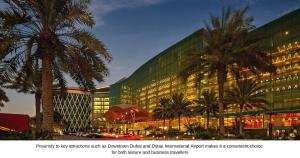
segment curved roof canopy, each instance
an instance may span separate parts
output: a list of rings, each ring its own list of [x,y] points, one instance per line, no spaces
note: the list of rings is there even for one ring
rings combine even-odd
[[[142,121],[150,119],[150,114],[139,106],[131,105],[127,105],[123,104],[125,105],[120,105],[114,106],[108,111],[104,114],[104,118],[105,117],[107,121],[113,122],[113,121],[117,122],[134,121]]]

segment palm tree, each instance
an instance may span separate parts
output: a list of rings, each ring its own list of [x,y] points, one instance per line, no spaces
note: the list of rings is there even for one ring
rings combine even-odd
[[[167,112],[168,114],[167,108],[170,104],[170,99],[168,98],[163,97],[163,99],[162,97],[159,101],[159,105],[153,110],[153,115],[154,119],[159,120],[161,120],[162,118],[163,122],[163,132],[165,127],[165,122],[167,118]]]
[[[169,120],[168,125],[168,129],[169,129],[173,128],[171,126],[172,122],[175,118],[176,115],[172,104],[171,103],[171,99],[170,101],[170,105],[169,103],[166,108],[166,112],[165,115],[166,113],[166,118]]]
[[[206,113],[207,121],[206,125],[207,131],[209,128],[209,122],[210,116],[212,113],[215,117],[218,110],[218,107],[216,93],[214,92],[204,91],[202,94],[203,97],[200,97],[197,99],[193,101],[198,105],[195,107],[195,111],[201,114]]]
[[[173,110],[174,108],[174,112],[177,116],[178,120],[178,128],[180,132],[180,120],[181,116],[186,114],[186,112],[187,114],[189,109],[188,106],[192,104],[191,102],[186,99],[182,93],[178,94],[179,93],[176,93],[171,96],[171,103]]]
[[[91,34],[86,28],[93,27],[95,22],[89,9],[90,0],[3,0],[9,7],[5,10],[0,11],[1,27],[0,25],[1,42],[0,51],[1,55],[0,59],[5,58],[5,62],[10,63],[11,67],[15,67],[20,71],[21,67],[31,67],[34,60],[41,60],[42,92],[42,102],[43,120],[42,129],[46,131],[53,131],[53,76],[52,74],[54,70],[63,77],[63,73],[67,73],[81,88],[86,89],[94,88],[94,81],[102,82],[104,77],[108,75],[108,69],[106,68],[105,61],[111,61],[111,56],[102,42]]]
[[[12,89],[16,89],[18,92],[34,94],[35,100],[35,116],[36,130],[38,133],[41,129],[41,101],[42,93],[41,86],[42,88],[41,81],[41,74],[39,70],[35,69],[30,75],[23,72],[19,73],[26,76],[23,77],[25,78],[19,77],[15,81],[5,87]]]
[[[1,88],[0,90],[0,107],[4,107],[4,102],[8,102],[9,100],[5,93]],[[1,108],[0,110],[1,112]]]
[[[204,73],[208,73],[208,77],[216,76],[217,80],[218,90],[219,124],[220,130],[220,136],[223,137],[225,133],[224,120],[224,85],[227,79],[229,72],[239,72],[242,68],[247,69],[252,73],[257,74],[260,72],[275,72],[275,68],[267,57],[267,53],[263,51],[260,43],[259,43],[262,37],[257,35],[256,36],[250,35],[252,30],[256,27],[252,26],[253,17],[244,17],[249,7],[246,7],[241,10],[232,10],[231,8],[223,9],[222,16],[218,17],[211,15],[210,21],[211,25],[206,25],[203,35],[203,40],[206,46],[203,53],[194,54],[190,63],[188,63],[184,71],[189,70],[190,74],[197,70],[201,71]],[[193,57],[198,55],[198,58]]]
[[[242,125],[242,114],[244,110],[249,110],[255,108],[260,108],[266,110],[266,108],[268,104],[265,93],[262,91],[266,88],[262,85],[258,84],[253,80],[242,80],[237,82],[236,86],[235,86],[230,90],[226,91],[226,95],[225,99],[228,104],[235,105],[237,105],[239,110],[239,131],[241,135],[243,129]]]
[[[36,60],[32,66],[33,67],[25,67],[17,74],[15,74],[14,80],[5,86],[6,88],[15,89],[19,92],[26,93],[34,94],[35,98],[35,113],[36,131],[40,132],[41,126],[41,107],[42,87],[41,83],[42,78],[41,73],[41,69],[39,65],[39,61]],[[66,85],[66,83],[62,77],[58,74],[53,73],[54,81],[55,81],[54,86],[55,90],[57,88],[61,90],[61,93],[63,93],[65,89]],[[55,118],[55,112],[54,114],[54,120]]]
[[[10,81],[9,74],[4,73],[7,71],[3,70],[3,65],[5,65],[1,63],[0,65],[0,107],[4,107],[4,102],[8,102],[9,100],[9,99],[6,95],[5,91],[1,89],[2,86],[6,83]],[[1,108],[0,110],[1,112]]]
[[[63,115],[59,112],[58,111],[54,111],[54,115],[53,120],[54,118],[54,124],[60,128],[62,128],[66,129],[70,126],[70,122],[67,121],[63,119]],[[34,117],[33,118],[36,122],[36,117]],[[40,113],[41,116],[43,116],[43,113]],[[41,132],[37,134],[43,133]]]

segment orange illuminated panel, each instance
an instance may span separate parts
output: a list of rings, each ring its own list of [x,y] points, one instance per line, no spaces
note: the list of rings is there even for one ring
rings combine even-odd
[[[256,129],[263,128],[263,116],[261,115],[257,116],[245,116],[243,117],[244,123],[244,128],[249,129]]]
[[[300,113],[282,113],[284,114],[280,114],[272,115],[271,118],[271,122],[273,125],[274,126],[286,126],[284,127],[293,126],[300,125]]]
[[[224,123],[226,127],[234,127],[236,123],[235,122],[235,118],[226,118],[225,120],[224,118]]]

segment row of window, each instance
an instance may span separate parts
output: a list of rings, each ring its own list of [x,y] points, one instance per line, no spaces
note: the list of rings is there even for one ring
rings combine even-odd
[[[93,98],[94,102],[103,101],[101,102],[105,101],[103,102],[109,102],[109,97],[104,97],[106,98],[95,98],[94,99]]]
[[[96,106],[109,105],[109,102],[94,102],[93,105]]]

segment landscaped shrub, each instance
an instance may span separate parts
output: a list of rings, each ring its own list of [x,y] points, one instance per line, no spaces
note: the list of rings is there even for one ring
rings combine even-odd
[[[194,123],[190,124],[185,124],[186,129],[187,127],[186,134],[186,135],[190,135],[194,136],[195,139],[202,139],[206,140],[211,139],[218,139],[218,130],[216,129],[206,129],[202,127],[199,123]]]
[[[149,126],[145,128],[144,129],[144,130],[151,131],[153,131],[157,129],[157,127],[153,126]]]
[[[10,131],[6,132],[2,132],[1,137],[0,139],[5,140],[29,140],[33,139],[32,136],[32,135],[31,131],[30,131],[23,133],[18,132],[14,131]]]
[[[53,138],[52,134],[47,131],[43,131],[36,134],[36,139],[39,140],[52,140]]]
[[[275,139],[271,136],[266,135],[266,136],[261,139],[265,140],[271,140]]]
[[[35,133],[35,131],[31,129],[26,132],[23,133],[14,131],[2,132],[1,132],[0,136],[0,140],[49,140],[53,139],[51,133],[47,132],[43,132]]]
[[[202,127],[201,126],[199,123],[193,123],[191,124],[184,124],[184,126],[185,126],[187,130],[186,129],[186,133],[188,133],[192,135],[197,135],[195,134],[203,131],[204,131],[206,130]]]
[[[238,136],[239,134],[239,128],[237,127],[225,127],[226,133],[232,135]]]
[[[13,140],[13,139],[10,134],[10,132],[2,131],[0,131],[0,140]]]
[[[237,134],[235,138],[238,139],[246,139],[250,137],[244,134]]]
[[[181,136],[184,134],[177,129],[171,129],[173,128],[169,129],[167,132],[167,135],[171,137]]]
[[[250,130],[244,131],[245,139],[270,139],[267,134],[267,130],[265,129],[254,129]]]
[[[208,132],[204,131],[206,132],[200,132],[196,134],[196,139],[200,139],[207,140],[212,139],[213,135],[212,133]]]

